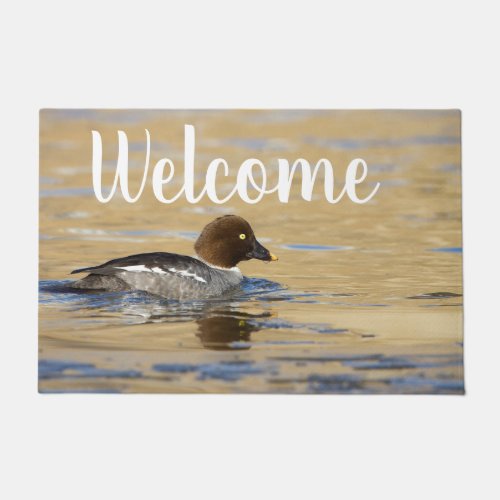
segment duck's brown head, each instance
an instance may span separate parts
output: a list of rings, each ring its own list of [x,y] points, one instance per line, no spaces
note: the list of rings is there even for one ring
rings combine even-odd
[[[232,268],[242,261],[249,260],[253,258],[265,261],[274,261],[279,259],[272,254],[258,242],[250,225],[246,220],[241,217],[233,215],[227,215],[218,218],[206,225],[196,242],[194,247],[197,255],[209,264],[224,268]]]

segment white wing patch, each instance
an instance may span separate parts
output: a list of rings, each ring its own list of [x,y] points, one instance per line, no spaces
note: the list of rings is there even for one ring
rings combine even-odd
[[[168,271],[173,272],[182,276],[188,277],[192,277],[196,280],[202,282],[207,283],[206,280],[201,277],[197,276],[195,273],[191,273],[185,270],[178,270],[175,268],[169,268]]]
[[[153,266],[152,271],[159,274],[167,274],[164,270],[159,267],[154,267]]]
[[[130,266],[120,267],[116,267],[116,269],[120,269],[131,272],[153,272],[153,270],[143,265],[138,265],[134,266]]]
[[[117,267],[115,268],[130,272],[147,272],[161,274],[169,274],[159,267],[149,268],[143,265],[136,265],[134,266]],[[185,270],[178,270],[175,268],[167,268],[170,272],[178,274],[184,277],[193,278],[198,281],[205,283],[208,283],[205,279],[199,276],[195,273],[191,273]]]
[[[116,267],[116,269],[119,269],[131,272],[146,272],[162,274],[167,274],[166,272],[159,267],[157,267],[149,268],[143,265],[137,265],[135,266]]]

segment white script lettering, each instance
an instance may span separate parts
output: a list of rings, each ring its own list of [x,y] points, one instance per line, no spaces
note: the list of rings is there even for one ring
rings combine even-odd
[[[278,181],[274,187],[267,189],[268,177],[265,165],[259,159],[251,158],[244,160],[239,168],[233,189],[225,197],[220,198],[217,192],[217,178],[229,177],[229,164],[222,158],[217,158],[211,161],[206,169],[205,184],[197,196],[194,191],[195,153],[195,127],[186,123],[184,146],[184,182],[180,190],[171,197],[165,197],[164,188],[173,180],[175,173],[175,165],[170,158],[162,158],[154,166],[152,176],[152,186],[155,197],[159,202],[167,204],[173,203],[184,194],[188,202],[193,204],[198,202],[206,195],[213,203],[224,204],[236,194],[245,202],[251,204],[258,203],[264,196],[277,192],[280,203],[288,203],[291,189],[296,170],[300,167],[301,173],[301,195],[304,200],[311,201],[318,172],[322,167],[324,174],[323,185],[325,199],[332,204],[338,203],[345,195],[353,202],[359,204],[365,204],[374,197],[380,186],[378,182],[367,196],[359,197],[356,189],[368,176],[368,165],[362,158],[353,159],[348,165],[345,176],[345,183],[338,195],[334,196],[335,181],[333,165],[326,159],[320,159],[313,168],[307,160],[300,158],[293,163],[291,168],[287,159],[278,158]],[[149,169],[151,141],[149,132],[146,128],[146,154],[143,174],[139,190],[134,197],[130,195],[128,181],[128,140],[125,132],[118,130],[118,156],[114,180],[108,196],[104,196],[102,190],[102,140],[99,132],[92,131],[93,150],[92,165],[93,188],[98,202],[108,203],[113,197],[119,185],[124,199],[130,203],[135,203],[140,197],[144,190]],[[254,175],[255,171],[260,171],[259,182]],[[256,195],[249,195],[249,185]]]

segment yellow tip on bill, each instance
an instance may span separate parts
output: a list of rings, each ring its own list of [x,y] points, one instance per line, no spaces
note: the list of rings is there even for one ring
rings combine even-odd
[[[271,261],[277,261],[279,260],[278,257],[271,253],[270,255],[271,259]]]

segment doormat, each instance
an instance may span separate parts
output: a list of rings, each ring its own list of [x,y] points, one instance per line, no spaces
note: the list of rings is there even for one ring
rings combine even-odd
[[[401,394],[463,394],[463,336],[461,191],[461,114],[456,110],[157,110],[45,109],[40,111],[39,392],[144,393]]]

